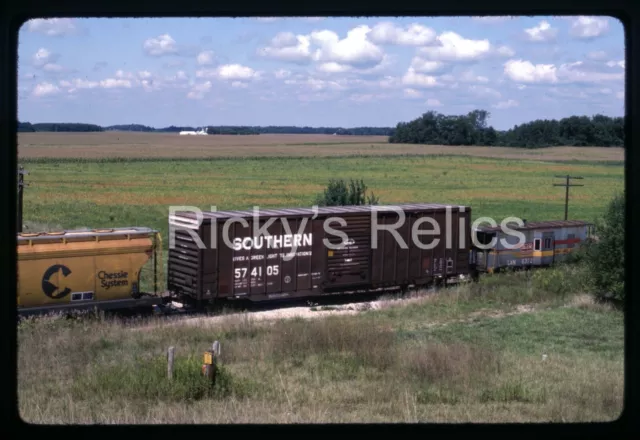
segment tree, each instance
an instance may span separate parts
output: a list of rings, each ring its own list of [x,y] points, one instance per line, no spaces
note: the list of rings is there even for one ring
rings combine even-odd
[[[625,201],[624,192],[615,196],[610,202],[604,216],[596,222],[596,234],[598,239],[587,247],[586,256],[586,261],[592,277],[595,290],[595,296],[599,299],[613,298],[615,300],[623,301],[625,296],[624,285],[624,264],[625,226]]]
[[[378,199],[372,192],[367,198],[366,193],[367,187],[362,180],[358,181],[351,180],[348,185],[343,179],[338,180],[332,179],[329,182],[327,187],[322,194],[317,197],[316,202],[317,206],[332,206],[355,205],[374,205],[378,204]]]

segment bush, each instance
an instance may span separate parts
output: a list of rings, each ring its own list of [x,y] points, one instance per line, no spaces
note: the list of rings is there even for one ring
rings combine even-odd
[[[323,193],[317,197],[316,202],[317,206],[333,206],[356,205],[375,205],[379,203],[378,199],[372,192],[367,198],[366,193],[367,187],[362,180],[358,181],[351,180],[349,184],[342,180],[336,180],[332,179]]]
[[[596,222],[596,230],[597,240],[586,247],[585,260],[590,270],[594,289],[594,293],[597,299],[611,298],[615,300],[623,301],[625,296],[624,287],[624,255],[625,233],[625,201],[623,192],[612,199],[603,218]]]

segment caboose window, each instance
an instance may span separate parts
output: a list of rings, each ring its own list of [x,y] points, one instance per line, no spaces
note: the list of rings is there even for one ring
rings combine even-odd
[[[541,240],[539,239],[535,239],[534,242],[534,250],[540,250]]]

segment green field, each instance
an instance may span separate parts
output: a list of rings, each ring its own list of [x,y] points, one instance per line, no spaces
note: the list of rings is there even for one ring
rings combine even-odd
[[[565,163],[458,156],[378,157],[229,158],[225,159],[122,161],[88,161],[74,162],[68,159],[25,161],[24,165],[29,173],[24,198],[24,219],[27,224],[46,225],[65,228],[88,227],[148,226],[160,229],[166,242],[168,210],[171,205],[185,205],[208,209],[213,205],[218,210],[281,207],[309,207],[331,178],[362,179],[383,204],[410,202],[429,202],[471,205],[473,219],[486,215],[499,221],[508,216],[516,216],[530,221],[560,219],[564,217],[564,187],[554,187],[552,183],[564,183],[556,175],[582,176],[584,187],[571,188],[569,214],[570,219],[592,220],[602,213],[612,194],[623,189],[624,166],[616,163]]]

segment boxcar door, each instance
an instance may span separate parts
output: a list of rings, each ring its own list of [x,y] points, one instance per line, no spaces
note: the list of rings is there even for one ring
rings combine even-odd
[[[541,264],[546,265],[554,264],[553,263],[555,259],[555,242],[554,231],[544,232],[542,235],[542,253]]]

